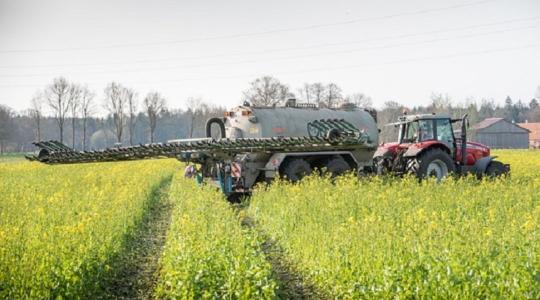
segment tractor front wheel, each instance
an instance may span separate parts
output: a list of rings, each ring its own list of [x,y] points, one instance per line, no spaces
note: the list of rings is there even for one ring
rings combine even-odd
[[[375,172],[378,175],[385,175],[390,173],[391,171],[391,166],[390,168],[391,163],[389,158],[378,156],[373,159],[373,164]]]
[[[418,156],[410,160],[407,165],[407,172],[414,174],[421,179],[428,177],[433,177],[439,182],[442,178],[446,177],[451,173],[455,172],[455,166],[450,155],[441,149],[436,148],[434,149],[428,150],[422,153]]]

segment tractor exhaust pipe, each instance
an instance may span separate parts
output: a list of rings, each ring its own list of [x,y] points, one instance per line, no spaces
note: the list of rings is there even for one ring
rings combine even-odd
[[[468,114],[464,114],[462,118],[461,129],[461,163],[460,161],[461,167],[464,167],[466,163],[466,155],[467,135],[467,128],[468,118]]]

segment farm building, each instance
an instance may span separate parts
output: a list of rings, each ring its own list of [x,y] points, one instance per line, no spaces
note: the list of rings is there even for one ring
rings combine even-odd
[[[525,149],[529,147],[529,130],[518,125],[510,122],[502,118],[488,118],[473,126],[471,130],[471,140],[484,144],[492,148],[520,148]]]
[[[519,123],[519,127],[520,126],[529,130],[530,131],[529,138],[529,146],[532,148],[540,148],[540,123],[536,122],[532,123],[527,122],[529,123]]]

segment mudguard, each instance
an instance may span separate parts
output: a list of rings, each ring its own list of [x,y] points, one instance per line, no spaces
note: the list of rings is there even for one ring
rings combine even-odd
[[[415,157],[425,150],[430,149],[437,147],[442,149],[448,153],[450,153],[451,152],[449,148],[444,144],[437,141],[427,141],[420,143],[411,145],[403,155],[403,157]]]
[[[425,150],[425,148],[421,148],[416,146],[417,145],[411,145],[403,155],[403,157],[416,157],[421,151]]]
[[[392,157],[393,155],[392,151],[388,150],[390,149],[380,147],[380,148],[377,149],[373,156],[373,158],[378,157]]]
[[[481,178],[486,171],[489,165],[496,157],[492,156],[486,156],[476,161],[475,165],[474,166],[474,173],[476,174],[477,178]]]

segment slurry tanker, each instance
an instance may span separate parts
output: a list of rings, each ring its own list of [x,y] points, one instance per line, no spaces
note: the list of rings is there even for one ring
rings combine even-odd
[[[477,143],[467,142],[466,131],[466,116],[460,119],[452,119],[448,116],[431,114],[410,116],[406,115],[393,124],[399,131],[399,141],[379,145],[379,130],[377,126],[377,116],[375,110],[358,108],[353,105],[343,105],[340,109],[319,108],[313,105],[298,104],[292,98],[284,106],[258,107],[245,104],[225,112],[224,118],[210,118],[206,124],[206,138],[172,140],[164,143],[111,148],[94,151],[76,151],[57,141],[35,142],[40,151],[35,155],[27,156],[27,159],[52,164],[84,163],[135,160],[154,158],[174,158],[187,163],[186,176],[196,178],[200,182],[213,182],[231,199],[249,193],[255,184],[270,181],[279,176],[295,182],[315,171],[325,170],[335,176],[351,171],[361,174],[401,174],[412,173],[419,177],[434,176],[438,180],[451,173],[460,174],[473,173],[480,177],[484,175],[495,176],[508,173],[509,166],[494,160],[488,147]],[[455,137],[452,123],[462,122],[460,139]]]

